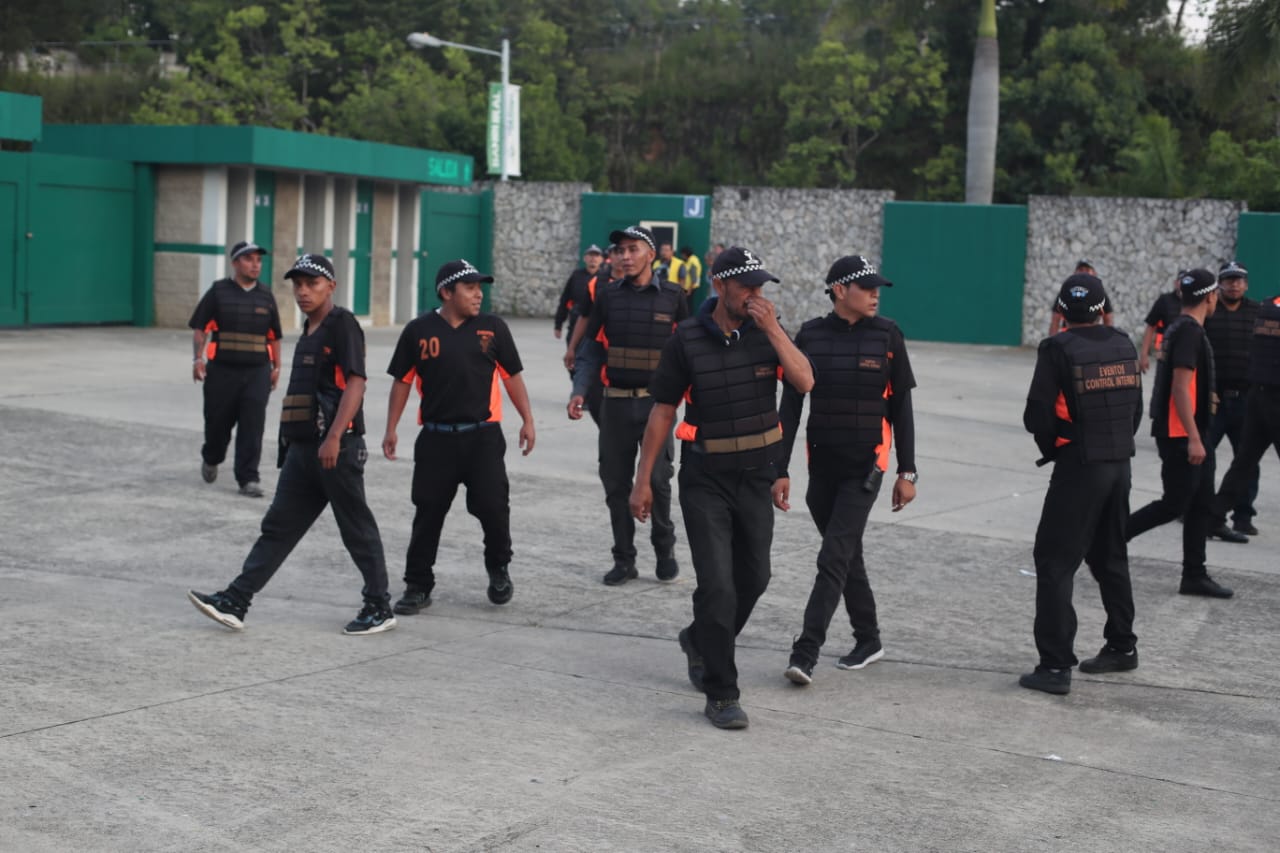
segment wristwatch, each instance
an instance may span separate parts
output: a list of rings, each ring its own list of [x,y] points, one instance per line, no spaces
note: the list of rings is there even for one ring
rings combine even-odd
[[[914,485],[918,480],[918,473],[913,471],[909,472],[899,472],[898,477]]]

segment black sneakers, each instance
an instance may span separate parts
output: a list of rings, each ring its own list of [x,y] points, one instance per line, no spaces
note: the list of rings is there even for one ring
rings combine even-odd
[[[745,729],[749,724],[749,719],[737,700],[708,700],[703,713],[715,727],[723,729]]]
[[[1115,649],[1109,645],[1105,645],[1095,657],[1082,661],[1079,665],[1079,669],[1083,672],[1091,674],[1131,671],[1138,667],[1138,657],[1136,649],[1125,652]]]
[[[1238,521],[1233,523],[1232,529],[1237,532],[1249,536],[1255,536],[1259,535],[1259,531],[1250,521]]]
[[[345,626],[343,633],[347,635],[368,635],[387,631],[395,628],[397,623],[392,611],[385,602],[366,601],[354,620]]]
[[[603,584],[611,586],[618,586],[623,584],[638,577],[638,572],[634,565],[629,565],[621,563],[615,563],[612,569],[603,576]]]
[[[798,656],[793,654],[790,659],[789,665],[783,675],[795,685],[806,686],[812,682],[813,664]]]
[[[1208,538],[1216,538],[1226,542],[1240,544],[1247,544],[1249,541],[1248,536],[1241,532],[1234,530],[1223,523],[1209,531]]]
[[[690,683],[699,691],[704,691],[703,680],[705,672],[705,665],[702,657],[698,653],[691,642],[690,630],[687,626],[678,633],[678,640],[681,650],[685,653],[687,660],[687,670]]]
[[[202,461],[201,468],[201,475],[204,482],[210,484],[216,481],[217,475],[217,465],[210,465]]]
[[[188,598],[197,610],[217,622],[233,630],[240,631],[244,629],[243,621],[248,607],[248,603],[241,603],[225,591],[220,591],[210,595],[191,590],[188,593]]]
[[[1181,582],[1179,593],[1183,595],[1188,595],[1227,599],[1233,597],[1234,593],[1232,589],[1221,585],[1206,574],[1202,576],[1189,578],[1184,577]]]
[[[679,572],[679,566],[677,560],[673,557],[658,557],[656,565],[656,576],[659,581],[665,583],[669,583],[674,581],[678,578]]]
[[[1020,676],[1019,683],[1022,687],[1057,695],[1065,695],[1070,692],[1071,676],[1071,669],[1054,669],[1041,666],[1037,666],[1033,672]]]
[[[513,586],[510,579],[507,565],[492,569],[488,569],[489,581],[487,592],[489,600],[496,605],[502,605],[508,603],[513,595]]]
[[[239,490],[239,494],[246,497],[259,498],[263,497],[264,493],[259,482],[255,481],[250,481],[240,485]]]
[[[431,605],[430,593],[426,590],[418,587],[409,586],[401,598],[395,603],[393,610],[395,614],[404,615],[413,615]]]
[[[878,638],[858,641],[853,649],[849,653],[837,660],[836,667],[847,670],[858,670],[883,658],[884,654],[880,640]]]

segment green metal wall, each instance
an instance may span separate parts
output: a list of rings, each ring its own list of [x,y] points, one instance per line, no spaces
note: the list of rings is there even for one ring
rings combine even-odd
[[[1236,258],[1249,272],[1249,284],[1250,298],[1259,299],[1280,295],[1280,213],[1242,213],[1239,220]]]
[[[704,257],[710,247],[711,215],[711,200],[709,196],[585,193],[581,199],[581,230],[579,256],[593,243],[605,248],[611,231],[637,223],[660,222],[674,223],[678,228],[673,247],[678,251],[683,246],[689,246],[700,260]],[[694,298],[692,307],[696,307],[706,296],[708,287],[704,280]]]
[[[138,189],[150,187],[149,178],[140,176],[132,163],[56,155],[0,153],[0,242],[12,241],[12,248],[0,251],[0,325],[84,323],[129,323],[145,321],[147,312],[139,312],[140,288],[150,288],[146,276],[135,276],[139,252],[135,242],[136,229],[147,222],[149,209],[135,205]]]
[[[435,289],[435,275],[441,265],[451,260],[465,257],[485,273],[492,272],[492,247],[493,191],[476,194],[462,194],[426,191],[421,194],[421,222],[418,294],[418,310],[423,313],[440,305]],[[490,287],[486,285],[483,307],[486,312],[490,307]]]
[[[883,292],[881,311],[900,325],[909,339],[1018,346],[1021,342],[1021,314],[1023,301],[1027,234],[1027,209],[1021,206],[891,202],[884,206],[883,272],[896,286]]]

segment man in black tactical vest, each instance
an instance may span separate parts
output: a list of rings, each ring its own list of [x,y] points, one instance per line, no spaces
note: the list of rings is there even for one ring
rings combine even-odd
[[[200,300],[188,324],[193,330],[193,381],[204,383],[205,440],[202,449],[202,477],[207,484],[216,481],[217,467],[225,458],[233,427],[237,430],[234,471],[241,495],[262,498],[259,470],[267,400],[277,384],[280,370],[281,323],[273,294],[258,281],[265,249],[248,242],[238,242],[230,252],[234,277],[216,281]],[[204,357],[207,343],[207,362]]]
[[[1249,358],[1247,378],[1249,385],[1242,436],[1231,465],[1222,483],[1214,504],[1214,524],[1225,523],[1225,514],[1250,492],[1250,484],[1257,481],[1260,462],[1268,447],[1274,447],[1280,456],[1280,296],[1274,296],[1261,302],[1254,324],[1253,340]]]
[[[652,268],[654,237],[646,227],[633,226],[611,233],[610,238],[619,248],[621,278],[597,289],[583,339],[601,341],[602,347],[581,347],[574,371],[575,379],[567,409],[569,419],[580,420],[591,377],[599,376],[602,359],[604,363],[604,388],[598,444],[599,475],[603,486],[613,534],[612,567],[603,577],[605,585],[618,586],[639,576],[636,566],[635,523],[629,507],[636,457],[653,405],[648,386],[663,348],[678,323],[689,316],[687,298],[679,286],[659,278]],[[669,433],[652,473],[653,502],[651,539],[656,557],[656,578],[664,583],[674,581],[680,572],[674,555],[675,535],[670,509],[673,468],[673,441]]]
[[[678,633],[680,646],[686,655],[690,682],[707,695],[704,713],[718,728],[746,728],[749,718],[740,706],[734,643],[769,581],[773,518],[771,492],[783,450],[776,400],[779,377],[804,394],[813,389],[814,369],[779,324],[774,307],[761,293],[764,283],[779,281],[751,251],[733,246],[718,255],[711,274],[717,297],[707,300],[697,314],[680,323],[665,346],[649,387],[654,404],[645,433],[629,506],[637,520],[648,521],[653,508],[652,471],[665,446],[681,402],[685,401],[685,416],[675,435],[681,440],[680,501],[697,580],[693,598],[693,623]]]
[[[1218,276],[1220,295],[1217,309],[1204,320],[1205,332],[1214,352],[1218,405],[1210,430],[1210,443],[1216,452],[1224,435],[1229,439],[1234,455],[1239,453],[1246,415],[1247,394],[1249,386],[1249,352],[1254,336],[1255,321],[1261,305],[1245,297],[1248,287],[1247,270],[1234,260],[1221,266]],[[1233,508],[1230,528],[1224,521],[1211,526],[1210,536],[1229,542],[1247,543],[1249,535],[1258,535],[1251,519],[1257,514],[1253,505],[1258,489],[1258,479],[1255,475]]]
[[[343,631],[350,635],[374,634],[394,628],[396,621],[391,611],[383,547],[377,525],[366,501],[363,475],[367,458],[362,404],[367,380],[364,333],[350,311],[334,305],[335,275],[331,262],[322,255],[303,254],[283,277],[292,281],[295,300],[307,318],[295,350],[280,422],[281,470],[274,498],[261,524],[261,534],[244,563],[241,574],[224,590],[210,595],[190,590],[187,597],[201,613],[229,628],[240,631],[253,596],[261,591],[326,506],[331,506],[344,544],[363,577],[363,607]]]
[[[911,391],[915,384],[902,332],[892,320],[878,316],[880,288],[892,286],[864,256],[856,255],[839,258],[826,274],[826,292],[834,304],[831,314],[804,323],[794,343],[812,361],[815,378],[806,438],[809,478],[806,502],[823,539],[817,559],[817,573],[804,615],[803,630],[794,643],[785,676],[796,685],[809,685],[834,612],[842,597],[853,629],[855,647],[836,663],[841,669],[859,670],[883,657],[874,599],[863,560],[863,533],[889,463],[890,446],[897,437],[897,473],[892,490],[893,511],[898,511],[915,498],[914,426]],[[787,472],[806,396],[787,384],[783,390],[780,412],[784,448],[773,496],[776,506],[788,510],[790,480]]]
[[[564,359],[565,368],[570,374],[571,386],[580,378],[585,384],[584,404],[593,422],[599,427],[603,397],[603,383],[598,368],[588,376],[579,376],[577,365],[578,354],[584,349],[589,350],[588,356],[592,363],[598,365],[603,361],[598,340],[586,337],[585,331],[597,293],[613,280],[615,267],[620,268],[621,256],[618,244],[610,242],[606,253],[607,259],[596,267],[579,292],[571,315]]]
[[[381,447],[386,458],[396,460],[397,426],[415,383],[421,396],[418,420],[422,428],[415,442],[411,498],[415,509],[404,577],[406,592],[395,604],[395,613],[409,616],[430,605],[435,582],[434,570],[443,525],[460,485],[467,487],[466,508],[482,524],[488,599],[495,605],[507,604],[514,594],[508,567],[513,554],[510,532],[509,482],[504,459],[507,445],[501,428],[502,408],[498,386],[501,382],[522,420],[518,443],[527,457],[535,445],[535,428],[521,361],[508,325],[499,316],[482,312],[484,285],[493,282],[492,276],[484,275],[465,259],[444,263],[436,274],[436,289],[442,306],[408,322],[400,337],[387,370],[394,380],[389,398],[387,427]]]
[[[1203,320],[1216,309],[1219,283],[1208,269],[1191,269],[1179,280],[1182,313],[1167,327],[1150,403],[1152,428],[1161,460],[1162,497],[1131,514],[1125,526],[1128,541],[1155,527],[1183,518],[1183,565],[1179,594],[1226,598],[1232,597],[1232,590],[1215,582],[1206,571],[1206,541],[1211,522],[1214,493],[1214,455],[1212,446],[1206,444],[1213,411],[1215,363],[1213,350],[1204,333]]]
[[[1033,671],[1020,677],[1020,686],[1059,695],[1070,692],[1071,669],[1078,662],[1072,649],[1078,621],[1072,603],[1073,578],[1084,560],[1098,583],[1107,618],[1104,630],[1105,644],[1096,657],[1080,662],[1081,671],[1091,673],[1127,671],[1137,668],[1136,637],[1133,632],[1134,609],[1124,528],[1128,517],[1134,436],[1142,420],[1142,387],[1138,354],[1126,333],[1100,323],[1106,295],[1101,281],[1092,275],[1078,274],[1066,278],[1058,297],[1058,309],[1068,324],[1063,332],[1041,340],[1024,414],[1024,426],[1034,437],[1045,461],[1055,463],[1032,550],[1036,569],[1036,612],[1033,631],[1040,661]]]

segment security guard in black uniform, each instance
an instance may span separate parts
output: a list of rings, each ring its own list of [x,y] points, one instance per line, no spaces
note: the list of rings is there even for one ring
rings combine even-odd
[[[1105,644],[1096,657],[1079,663],[1082,671],[1090,673],[1129,671],[1139,665],[1133,628],[1134,610],[1124,529],[1128,515],[1134,437],[1142,418],[1141,372],[1136,350],[1126,333],[1100,323],[1106,295],[1101,281],[1092,275],[1076,274],[1066,279],[1059,293],[1058,307],[1067,323],[1066,330],[1041,341],[1023,420],[1044,457],[1039,464],[1052,460],[1054,467],[1035,540],[1036,592],[1035,640],[1040,660],[1034,671],[1019,678],[1021,686],[1058,695],[1070,692],[1071,668],[1078,662],[1072,649],[1078,621],[1072,604],[1073,578],[1083,559],[1098,582],[1107,620],[1104,630]]]
[[[1232,597],[1232,590],[1215,582],[1206,571],[1206,541],[1212,518],[1214,491],[1214,452],[1207,440],[1213,411],[1215,356],[1202,327],[1205,319],[1217,307],[1218,281],[1207,269],[1191,269],[1180,280],[1181,315],[1167,327],[1151,399],[1152,432],[1161,458],[1162,497],[1131,514],[1126,524],[1126,536],[1130,540],[1155,527],[1183,518],[1183,565],[1179,594],[1225,598]]]
[[[1149,355],[1154,347],[1157,360],[1162,350],[1164,330],[1181,313],[1181,303],[1179,295],[1181,277],[1186,274],[1186,270],[1179,270],[1175,277],[1172,290],[1161,293],[1154,302],[1144,321],[1146,326],[1139,349],[1139,367],[1141,372],[1146,373],[1149,367]]]
[[[598,274],[603,263],[604,254],[598,245],[592,244],[586,250],[583,257],[583,266],[575,268],[571,273],[562,290],[553,320],[554,334],[557,340],[561,338],[563,327],[567,321],[570,335],[578,318],[583,315],[582,305],[584,304],[588,282]]]
[[[390,609],[384,553],[379,530],[365,498],[363,473],[367,458],[362,404],[367,380],[364,333],[351,312],[333,304],[336,277],[331,262],[323,255],[307,254],[300,256],[283,278],[292,280],[296,303],[307,318],[294,352],[291,373],[280,421],[281,472],[274,498],[262,522],[260,536],[245,561],[241,574],[224,590],[210,595],[190,590],[187,597],[200,612],[227,627],[240,631],[253,596],[261,591],[327,505],[331,506],[345,546],[362,575],[364,606],[343,631],[351,635],[375,634],[394,628],[396,621]]]
[[[193,330],[193,381],[204,383],[205,442],[202,451],[202,477],[207,484],[216,481],[217,467],[225,458],[233,427],[237,430],[234,472],[242,495],[262,498],[259,470],[267,400],[279,381],[281,324],[273,294],[257,280],[261,272],[261,259],[268,251],[252,243],[238,242],[230,252],[235,277],[216,281],[200,300],[188,324]],[[203,360],[207,344],[208,363]]]
[[[1218,276],[1220,294],[1217,309],[1205,319],[1204,328],[1214,352],[1218,402],[1210,430],[1210,443],[1216,452],[1224,436],[1228,438],[1234,454],[1239,452],[1246,416],[1250,349],[1254,336],[1255,323],[1261,304],[1245,297],[1248,287],[1248,271],[1235,260],[1221,266]],[[1223,521],[1210,527],[1210,536],[1227,542],[1247,543],[1249,535],[1258,535],[1251,519],[1256,515],[1253,504],[1258,492],[1258,480],[1255,476],[1234,507],[1230,527]]]
[[[612,550],[613,566],[602,578],[606,585],[617,586],[637,577],[634,521],[629,506],[636,456],[654,403],[647,388],[663,348],[677,324],[689,315],[687,298],[679,286],[658,278],[652,269],[654,237],[647,227],[633,226],[611,233],[611,240],[620,247],[622,277],[597,290],[584,335],[587,342],[599,338],[604,349],[581,347],[574,372],[575,382],[567,409],[569,419],[580,420],[591,377],[599,376],[602,353],[605,371],[602,412],[598,443],[599,474],[604,488],[614,541]],[[652,485],[654,496],[651,538],[656,556],[656,577],[663,582],[675,581],[680,571],[674,554],[675,534],[670,512],[674,446],[670,434],[653,468]]]
[[[897,438],[898,473],[893,486],[893,511],[898,511],[915,498],[914,426],[911,391],[915,384],[902,332],[892,320],[877,316],[880,288],[892,286],[864,256],[855,255],[838,258],[826,276],[826,291],[833,303],[832,313],[804,324],[794,342],[813,364],[815,379],[807,431],[809,486],[805,501],[823,538],[817,561],[817,573],[804,615],[803,630],[794,643],[785,676],[794,683],[808,686],[835,609],[842,597],[854,632],[855,647],[836,664],[843,669],[861,669],[883,657],[874,599],[863,561],[863,533],[889,463],[890,444]],[[788,509],[790,482],[787,471],[804,404],[804,395],[787,384],[783,390],[780,410],[784,449],[779,477],[772,490],[776,505]]]
[[[594,272],[585,282],[577,294],[569,319],[569,331],[564,358],[565,369],[569,372],[572,384],[580,380],[585,384],[584,404],[593,422],[600,427],[603,396],[603,381],[598,368],[603,359],[603,352],[599,341],[585,336],[585,330],[597,293],[614,279],[614,262],[621,260],[617,244],[611,242],[606,253],[608,260],[595,266]],[[578,373],[577,359],[585,349],[587,359],[597,367],[588,375]]]
[[[506,444],[501,425],[500,381],[523,420],[518,439],[525,456],[534,448],[535,432],[528,394],[521,374],[523,367],[508,325],[498,316],[482,312],[483,284],[494,281],[463,258],[441,265],[436,277],[436,288],[442,305],[408,322],[400,337],[387,371],[395,380],[389,396],[387,429],[381,446],[387,459],[396,459],[397,427],[415,380],[421,396],[419,411],[420,432],[414,446],[412,500],[416,509],[406,558],[405,593],[395,604],[395,613],[411,615],[430,605],[441,531],[459,485],[466,485],[466,508],[481,523],[484,539],[484,562],[489,580],[487,595],[492,604],[507,604],[514,594],[508,568],[511,558],[509,486],[504,460]]]
[[[740,706],[734,643],[769,581],[773,518],[771,492],[782,456],[782,437],[776,401],[779,377],[804,394],[814,387],[814,370],[778,322],[773,305],[760,294],[764,283],[778,281],[751,251],[734,246],[719,254],[711,272],[717,297],[707,300],[697,314],[682,322],[665,346],[649,387],[654,403],[644,437],[630,504],[634,517],[647,522],[654,504],[651,475],[664,448],[681,402],[686,401],[685,416],[675,435],[681,440],[680,501],[697,580],[693,601],[693,623],[679,633],[680,647],[686,654],[690,681],[708,697],[704,712],[714,726],[731,729],[746,728],[749,718]]]
[[[1242,436],[1231,465],[1223,480],[1214,504],[1214,518],[1211,524],[1225,524],[1225,514],[1249,492],[1250,484],[1258,479],[1260,462],[1268,447],[1274,447],[1280,456],[1280,295],[1263,300],[1256,315],[1247,376],[1249,387]]]

